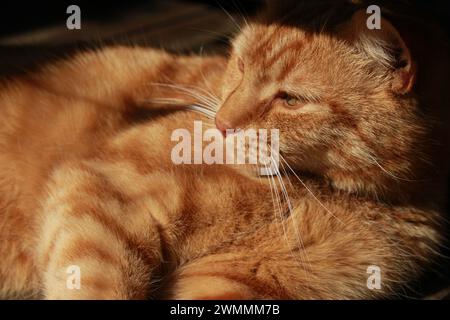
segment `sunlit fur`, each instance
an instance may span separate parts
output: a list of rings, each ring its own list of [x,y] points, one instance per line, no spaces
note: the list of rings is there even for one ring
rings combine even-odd
[[[423,189],[423,180],[430,180],[430,161],[435,161],[430,154],[430,145],[435,137],[430,136],[428,127],[433,126],[432,117],[442,114],[448,105],[429,105],[425,98],[422,106],[414,94],[398,94],[393,88],[397,80],[394,52],[384,40],[385,36],[374,31],[362,30],[356,39],[343,32],[336,34],[312,34],[291,26],[255,24],[244,29],[235,42],[228,68],[229,79],[223,86],[224,107],[219,111],[218,119],[229,127],[281,128],[282,132],[281,152],[295,168],[325,177],[339,189],[351,192],[363,192],[397,198],[416,194],[405,194],[405,188],[417,187]],[[298,97],[298,107],[288,107],[280,95],[280,91]],[[433,94],[442,95],[441,84],[436,83]],[[237,60],[244,64],[243,72],[239,71]],[[442,77],[442,71],[434,70],[436,78]],[[366,22],[354,17],[354,22],[362,25]],[[448,63],[441,60],[443,68]],[[446,182],[445,174],[441,183]],[[352,24],[352,30],[358,28]],[[427,118],[423,112],[429,113]]]
[[[442,124],[448,116],[448,93],[443,90],[448,68],[444,50],[431,51],[438,56],[422,60],[423,70],[415,53],[386,20],[384,32],[369,33],[361,27],[361,13],[329,32],[315,33],[294,25],[282,25],[262,20],[247,23],[235,40],[229,57],[174,56],[150,49],[114,47],[84,53],[5,82],[0,90],[0,294],[5,297],[41,297],[49,299],[134,299],[157,298],[201,299],[331,299],[380,298],[399,294],[429,267],[437,256],[443,240],[443,213],[448,157],[448,134]],[[254,177],[231,165],[174,165],[171,161],[171,131],[180,127],[192,130],[194,119],[212,128],[215,109],[218,128],[279,128],[281,141],[280,173],[272,177]],[[81,268],[81,290],[68,290],[66,269],[73,264]],[[368,266],[379,266],[383,275],[381,291],[367,288]],[[182,108],[195,102],[205,115]],[[285,97],[295,97],[290,106]]]

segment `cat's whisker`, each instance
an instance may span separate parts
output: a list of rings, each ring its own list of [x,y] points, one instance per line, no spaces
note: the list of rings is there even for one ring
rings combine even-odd
[[[293,212],[293,207],[283,180],[279,171],[280,170],[275,171],[283,195],[286,201],[288,208],[289,214],[289,218],[292,223],[292,227],[294,228],[296,237],[297,243],[301,250],[299,250],[300,255],[294,255],[301,260],[300,263],[304,268],[307,275],[309,275],[307,268],[306,270],[306,265],[309,265],[309,270],[313,269],[310,263],[306,252],[306,248],[300,234],[298,227],[294,221]],[[276,165],[275,161],[271,154],[270,159],[273,167]],[[302,253],[305,255],[305,263],[303,262]]]
[[[288,163],[280,153],[279,155],[280,159],[284,162],[291,171],[293,174],[302,185],[307,191],[317,202],[323,209],[332,216],[338,221],[343,224],[345,223],[342,221],[325,206],[310,189],[297,174]]]
[[[177,106],[184,107],[188,110],[191,110],[202,114],[206,116],[211,119],[214,119],[215,117],[216,112],[212,110],[208,107],[199,103],[198,103],[194,105],[187,104],[184,100],[180,99],[170,99],[160,98],[162,99],[156,98],[152,98],[154,99],[147,99],[142,101],[141,103],[152,104],[160,104],[173,105]],[[207,123],[203,124],[206,125],[210,125]],[[213,127],[215,126],[211,125],[209,126]]]
[[[216,36],[218,40],[227,38],[227,39],[230,37],[230,34],[226,32],[219,32],[206,29],[199,28],[193,27],[190,28],[190,30],[193,30],[202,32],[210,34]],[[230,45],[229,44],[228,40],[227,41],[226,44]]]
[[[186,85],[182,85],[182,87],[187,89],[198,90],[201,92],[205,93],[211,100],[212,101],[218,104],[219,103],[221,102],[219,98],[212,93],[212,89],[211,91],[209,91],[201,87],[193,85],[189,85],[185,84]],[[204,78],[205,82],[207,80]],[[207,84],[206,82],[204,83]],[[172,84],[175,85],[177,84]],[[180,86],[179,84],[178,86]],[[203,73],[202,74],[203,76]],[[198,94],[198,91],[197,92]]]
[[[238,12],[240,17],[244,22],[246,26],[246,27],[250,27],[249,23],[248,22],[247,18],[246,18],[244,13],[242,9],[241,11],[241,7],[240,7],[238,2],[232,1],[232,3],[235,8]]]
[[[272,184],[273,180],[270,179],[270,176],[268,180],[269,182],[269,187],[270,189],[273,206],[273,212],[275,219],[275,221],[278,220],[277,209],[277,203],[274,195],[276,191],[275,191],[273,186],[272,188]],[[282,232],[287,242],[287,238],[285,229],[283,227],[282,221],[280,221],[280,223],[275,224],[278,225],[280,228],[281,234]],[[264,164],[266,170],[267,172],[268,168],[266,164]],[[259,177],[260,179],[262,178],[260,177]]]
[[[193,89],[197,90],[206,94],[213,100],[216,102],[220,102],[220,100],[217,96],[212,93],[214,91],[212,90],[209,91],[199,86],[191,84],[183,84],[183,85],[175,83],[169,80],[167,81],[169,82],[168,84],[182,88]],[[206,79],[205,80],[206,82]]]
[[[216,106],[218,106],[221,102],[221,100],[216,96],[212,93],[212,89],[210,88],[204,75],[202,71],[200,71],[204,81],[205,85],[209,90],[209,91],[203,88],[195,86],[187,86],[190,87],[190,88],[199,90],[207,95],[214,104]]]
[[[241,26],[236,20],[223,6],[218,3],[217,4],[221,9],[228,17],[236,27],[238,32],[240,32],[242,31],[242,27]]]
[[[197,105],[191,105],[187,106],[187,109],[196,112],[200,113],[204,115],[210,119],[214,119],[216,113],[205,107],[199,104],[195,104]],[[212,128],[216,126],[211,125],[211,129]],[[205,123],[202,125],[206,125]]]
[[[269,174],[268,178],[271,191],[271,196],[272,194],[272,185],[273,183],[274,192],[276,193],[278,201],[277,202],[278,206],[278,210],[277,210],[276,206],[275,201],[273,201],[274,205],[274,210],[275,218],[280,220],[278,225],[279,225],[284,237],[286,244],[291,256],[292,256],[295,261],[304,268],[305,272],[305,273],[308,277],[310,276],[310,272],[306,269],[306,265],[302,262],[302,258],[295,255],[292,247],[291,247],[289,239],[287,233],[285,222],[282,216],[282,207],[280,202],[278,198],[278,195],[275,181],[273,176]],[[268,167],[267,164],[264,164],[266,171],[268,171]],[[277,213],[278,211],[278,216],[277,217]],[[307,263],[309,263],[308,261],[307,259]],[[311,268],[311,264],[309,267]]]
[[[269,180],[269,184],[271,195],[272,201],[274,208],[274,213],[276,217],[275,210],[275,201],[272,188],[271,182]],[[259,176],[257,177],[261,180],[263,179]],[[267,166],[265,166],[266,168],[267,170]]]
[[[278,218],[277,213],[277,206],[279,210],[280,209],[280,205],[277,196],[276,189],[274,183],[275,182],[271,176],[269,176],[268,179],[273,202],[274,206],[274,213],[276,217],[277,218]],[[264,167],[265,165],[266,171],[268,168],[266,164],[265,163]]]
[[[427,181],[424,179],[411,179],[400,177],[394,174],[383,167],[376,159],[376,158],[370,155],[368,155],[371,160],[372,162],[373,160],[373,164],[380,168],[384,173],[396,180],[410,182],[420,182]]]
[[[164,83],[151,83],[151,85],[170,88],[172,89],[179,90],[179,91],[184,93],[198,100],[211,108],[211,109],[216,110],[218,105],[218,102],[213,100],[212,99],[201,94],[200,93],[186,87],[179,85],[170,84]]]
[[[200,73],[204,84],[208,90],[204,90],[209,96],[215,100],[217,106],[219,106],[221,102],[219,98],[212,93],[213,91],[211,87],[210,87],[202,69],[200,69]],[[203,45],[201,48],[200,55],[202,55],[203,51]]]
[[[278,190],[277,185],[273,176],[269,175],[268,177],[270,185],[272,186],[273,184],[273,188],[275,196],[274,209],[275,218],[279,221],[278,225],[279,225],[283,235],[284,240],[285,240],[287,248],[289,251],[292,257],[296,260],[296,256],[293,251],[290,243],[286,227],[285,222],[283,218],[283,209],[280,197]],[[267,164],[266,166],[265,164],[266,170],[268,170]]]
[[[192,90],[186,89],[185,88],[184,92],[192,97],[196,99],[200,102],[207,106],[212,110],[217,110],[217,107],[218,103],[217,103],[205,96],[199,93]]]
[[[140,101],[140,103],[151,104],[162,104],[175,105],[179,105],[181,106],[189,104],[189,103],[182,99],[170,98],[149,98],[151,99],[147,99]]]
[[[274,212],[275,218],[280,222],[276,225],[279,225],[281,231],[286,242],[287,247],[290,252],[291,256],[303,267],[308,278],[310,274],[306,268],[306,266],[303,262],[301,256],[299,257],[295,255],[291,247],[286,228],[284,220],[282,216],[282,207],[280,199],[279,199],[275,181],[273,176],[268,176],[269,184],[271,193],[272,201],[274,205]],[[307,257],[305,251],[306,264],[309,264],[309,268],[311,268],[311,265]],[[264,164],[266,171],[268,171],[268,167],[267,164]],[[274,193],[277,195],[275,200]],[[259,175],[258,177],[260,180],[261,178]],[[303,248],[305,247],[301,244],[300,244]],[[277,209],[278,206],[278,211]]]
[[[142,103],[152,104],[160,104],[173,105],[177,106],[184,107],[189,110],[199,113],[205,116],[209,119],[215,119],[216,111],[211,109],[211,108],[200,103],[196,103],[195,105],[189,104],[185,101],[181,99],[171,98],[154,98],[152,99],[147,99],[142,101]],[[210,128],[214,128],[216,127],[212,124],[205,122],[203,125]]]
[[[279,223],[282,228],[283,234],[287,243],[288,247],[290,247],[288,238],[287,237],[287,232],[284,225],[283,218],[283,213],[281,201],[279,197],[278,191],[275,180],[272,174],[265,177],[268,177],[269,184],[271,188],[271,192],[272,192],[272,188],[275,195],[274,208],[274,212],[276,216],[277,220],[279,217]],[[267,164],[264,164],[266,171],[269,169]]]

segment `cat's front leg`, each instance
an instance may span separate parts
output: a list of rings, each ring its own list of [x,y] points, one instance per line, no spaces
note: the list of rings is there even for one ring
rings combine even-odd
[[[152,217],[132,207],[134,202],[108,182],[107,178],[83,165],[66,166],[55,173],[50,186],[50,194],[43,208],[43,219],[40,242],[37,254],[42,270],[43,294],[46,299],[144,299],[148,297],[152,273],[160,262],[160,237]]]
[[[366,299],[391,297],[419,276],[417,271],[427,266],[436,255],[440,237],[439,217],[432,212],[424,212],[411,208],[366,207],[360,206],[357,211],[352,211],[327,203],[326,205],[331,211],[325,211],[319,203],[311,202],[308,207],[302,206],[296,208],[282,226],[277,222],[266,226],[233,243],[232,247],[222,249],[222,253],[218,252],[195,260],[183,266],[175,273],[166,290],[168,298],[185,299]]]

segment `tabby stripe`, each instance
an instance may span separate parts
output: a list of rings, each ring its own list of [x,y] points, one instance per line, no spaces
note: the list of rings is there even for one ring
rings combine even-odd
[[[272,38],[276,31],[276,27],[272,32],[273,33],[264,34],[259,45],[253,50],[249,52],[253,55],[250,57],[254,60],[260,59],[260,53],[266,51],[271,48],[272,42]],[[265,36],[265,40],[263,40],[264,38]]]
[[[95,240],[89,239],[84,239],[80,238],[70,243],[70,245],[65,247],[65,252],[63,255],[64,260],[70,259],[74,260],[81,259],[86,257],[92,259],[94,263],[98,264],[98,259],[100,259],[102,263],[107,263],[114,266],[120,265],[121,261],[118,255],[111,252],[110,247],[105,243],[99,244],[99,242]],[[125,245],[124,248],[125,251]]]
[[[183,278],[192,277],[214,277],[223,278],[233,282],[236,282],[244,285],[249,288],[256,293],[257,296],[264,297],[269,297],[274,299],[278,299],[287,300],[292,299],[292,295],[286,290],[281,286],[276,288],[266,281],[261,280],[251,276],[236,274],[221,272],[191,272],[182,275]]]
[[[276,81],[281,81],[285,79],[288,74],[296,67],[298,62],[293,59],[289,59],[289,60],[287,63],[283,64],[283,68],[276,78],[278,80]]]
[[[275,63],[279,62],[279,61],[281,57],[290,53],[293,51],[297,51],[301,49],[303,45],[303,43],[291,42],[293,43],[289,43],[280,49],[275,53],[273,54],[271,58],[264,62],[265,66],[268,67],[272,66]]]

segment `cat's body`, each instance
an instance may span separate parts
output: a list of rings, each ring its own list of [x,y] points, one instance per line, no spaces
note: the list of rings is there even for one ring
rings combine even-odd
[[[162,116],[150,113],[158,104],[147,102],[154,98],[180,98],[187,104],[197,102],[183,92],[153,83],[176,84],[209,91],[225,100],[218,126],[231,121],[225,112],[231,106],[226,93],[231,84],[222,82],[233,69],[234,55],[227,61],[221,57],[173,57],[159,51],[135,48],[108,48],[98,52],[83,53],[71,60],[57,64],[3,86],[0,93],[0,293],[4,296],[42,295],[47,298],[261,298],[358,298],[379,297],[397,293],[399,288],[420,274],[422,266],[431,262],[442,239],[442,186],[438,182],[432,196],[426,190],[417,195],[418,186],[411,180],[395,178],[403,173],[392,162],[386,172],[376,166],[373,180],[359,181],[371,175],[373,167],[344,170],[318,161],[314,169],[307,163],[303,169],[290,148],[282,150],[302,181],[289,171],[283,179],[290,201],[283,197],[277,178],[253,177],[226,165],[174,165],[170,158],[173,143],[170,139],[172,131],[178,128],[192,129],[194,120],[212,121],[191,111],[174,111]],[[380,267],[383,288],[372,290],[367,287],[367,269],[372,266]],[[67,288],[67,268],[74,265],[81,268],[81,289]],[[319,43],[315,50],[328,45],[330,52],[346,49],[339,41],[320,36],[306,42]],[[343,109],[329,102],[336,116],[333,123],[358,127]],[[400,159],[408,152],[409,141],[398,142]],[[235,91],[245,100],[246,93],[233,90],[229,96],[236,106]],[[293,34],[293,30],[274,27],[268,31]],[[319,113],[311,132],[317,124],[327,122]],[[318,170],[326,170],[326,179],[321,179]],[[274,120],[268,126],[283,128]]]

